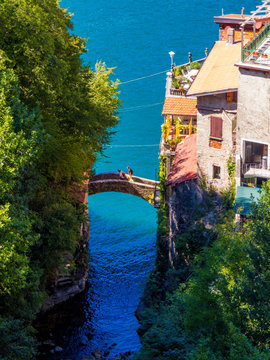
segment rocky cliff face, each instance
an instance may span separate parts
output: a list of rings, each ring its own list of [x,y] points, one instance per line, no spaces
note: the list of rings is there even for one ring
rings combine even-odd
[[[199,208],[204,199],[204,194],[200,186],[198,185],[196,180],[189,180],[171,187],[167,192],[167,201],[169,217],[169,222],[168,226],[169,230],[168,242],[169,258],[171,265],[174,266],[174,263],[177,256],[174,240],[177,235],[186,230],[187,227],[191,225],[191,223],[196,215],[199,215]]]
[[[89,269],[88,256],[89,230],[89,224],[81,224],[79,245],[78,249],[72,258],[67,258],[66,270],[64,274],[60,272],[55,277],[54,281],[50,284],[50,288],[48,290],[49,296],[42,305],[41,312],[45,312],[52,309],[53,307],[66,301],[85,290],[87,282]],[[86,214],[88,219],[88,182],[82,188],[80,193],[77,194],[78,201],[86,205]]]
[[[81,269],[76,273],[76,277],[69,275],[56,279],[55,284],[52,290],[52,294],[45,301],[42,306],[42,313],[52,309],[53,307],[66,301],[85,290],[88,277],[88,268],[85,269]]]

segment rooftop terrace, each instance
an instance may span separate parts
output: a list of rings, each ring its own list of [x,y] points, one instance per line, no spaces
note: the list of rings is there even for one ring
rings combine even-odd
[[[245,63],[255,64],[262,65],[270,66],[270,23],[268,23],[268,24],[264,26],[262,30],[247,44],[243,47],[242,52],[242,62]]]
[[[255,34],[255,28],[258,21],[261,25],[260,31],[255,35],[251,41],[244,45],[242,36],[242,52],[241,56],[242,64],[256,65],[270,67],[270,19],[269,8],[270,0],[265,0],[267,1],[262,1],[262,5],[258,6],[256,11],[253,11],[251,16],[245,19],[241,26],[242,32],[243,34],[245,26],[252,21],[254,25],[254,36]],[[261,15],[264,11],[265,15]]]

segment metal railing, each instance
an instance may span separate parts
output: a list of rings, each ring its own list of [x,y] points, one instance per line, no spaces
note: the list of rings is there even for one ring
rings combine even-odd
[[[243,62],[257,50],[258,48],[266,37],[270,34],[270,23],[266,24],[263,29],[249,42],[243,47],[242,52],[242,57],[241,55],[242,62]],[[259,56],[259,54],[255,54],[255,56]]]
[[[185,128],[180,128],[180,136],[185,136],[190,135],[196,133],[197,129],[197,126],[195,125],[194,124],[190,130],[189,126]]]
[[[183,88],[183,90],[172,88],[170,90],[170,95],[181,96],[185,96],[185,95],[187,91],[186,92]]]
[[[268,166],[267,168],[267,163],[259,162],[261,163],[244,163],[243,166],[243,173],[245,173],[250,170],[253,169],[260,169],[269,170]]]

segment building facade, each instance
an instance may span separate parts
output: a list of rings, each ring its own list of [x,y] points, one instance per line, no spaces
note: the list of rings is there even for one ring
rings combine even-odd
[[[238,70],[234,65],[241,55],[241,45],[239,42],[222,40],[215,43],[190,89],[187,95],[197,96],[197,132],[198,136],[197,149],[198,177],[206,180],[208,184],[214,187],[218,190],[228,187],[231,181],[228,174],[227,165],[231,155],[234,159],[235,154],[237,102],[238,84]]]

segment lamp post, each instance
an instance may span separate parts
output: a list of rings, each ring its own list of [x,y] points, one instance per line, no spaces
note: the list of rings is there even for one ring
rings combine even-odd
[[[171,69],[172,75],[174,73],[173,60],[173,58],[175,54],[173,51],[170,51],[169,53],[171,60]]]

